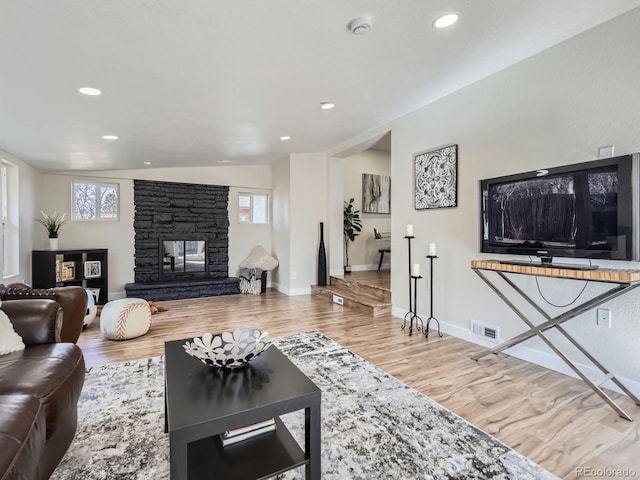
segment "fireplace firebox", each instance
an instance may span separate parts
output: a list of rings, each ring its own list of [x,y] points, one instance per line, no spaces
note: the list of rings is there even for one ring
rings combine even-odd
[[[160,270],[159,275],[162,280],[207,277],[206,239],[194,238],[163,238],[160,243],[160,256],[159,260]]]

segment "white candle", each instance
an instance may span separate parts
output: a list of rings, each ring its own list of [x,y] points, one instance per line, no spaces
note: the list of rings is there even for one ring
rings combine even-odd
[[[430,243],[428,246],[428,256],[436,256],[436,244],[434,243]]]
[[[413,264],[412,267],[412,276],[417,277],[421,276],[420,275],[420,264]]]
[[[408,237],[412,237],[413,235],[413,225],[410,224],[406,226],[406,236]]]

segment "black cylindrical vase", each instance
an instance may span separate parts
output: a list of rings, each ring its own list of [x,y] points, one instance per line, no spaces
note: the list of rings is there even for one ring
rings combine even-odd
[[[318,256],[318,273],[317,286],[327,286],[327,265],[326,254],[323,236],[323,222],[320,222],[320,242]]]

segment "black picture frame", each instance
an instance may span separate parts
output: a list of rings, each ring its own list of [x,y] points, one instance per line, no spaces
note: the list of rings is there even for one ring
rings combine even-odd
[[[435,150],[418,153],[414,157],[415,189],[415,209],[420,210],[457,207],[457,188],[458,144],[453,144]]]
[[[362,213],[386,214],[390,214],[391,196],[391,176],[362,173]]]

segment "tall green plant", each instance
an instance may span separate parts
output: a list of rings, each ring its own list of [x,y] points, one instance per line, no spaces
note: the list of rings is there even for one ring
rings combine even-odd
[[[349,266],[348,246],[350,241],[354,241],[355,237],[359,235],[362,229],[362,225],[359,214],[359,210],[354,210],[354,203],[355,199],[351,198],[348,202],[344,201],[343,220],[343,230],[345,242],[345,246],[346,266]]]

